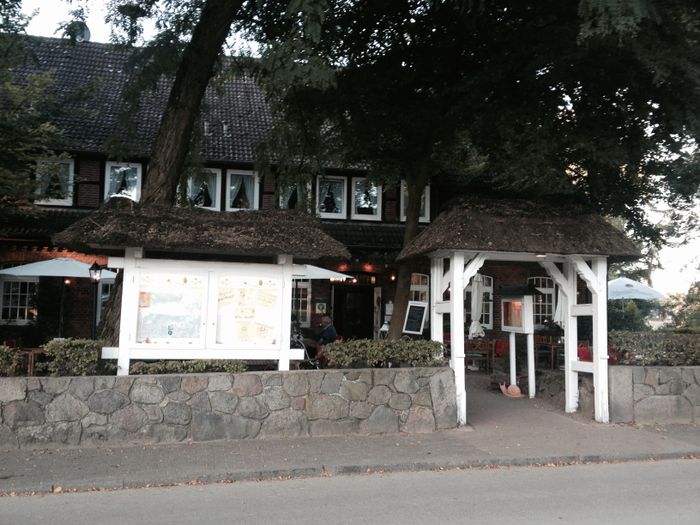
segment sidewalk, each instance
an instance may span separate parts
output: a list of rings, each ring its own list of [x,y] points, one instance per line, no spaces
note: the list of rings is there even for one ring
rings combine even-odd
[[[0,493],[23,493],[117,488],[197,482],[232,481],[357,473],[560,463],[608,461],[623,461],[700,456],[700,427],[684,425],[647,429],[624,425],[604,425],[566,414],[537,399],[509,399],[498,393],[470,388],[468,394],[468,427],[428,434],[373,436],[348,436],[216,442],[117,448],[83,448],[40,451],[0,451]]]

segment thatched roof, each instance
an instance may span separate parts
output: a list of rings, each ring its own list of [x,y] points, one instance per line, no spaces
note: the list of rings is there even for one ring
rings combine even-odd
[[[196,208],[181,208],[141,205],[125,198],[113,197],[94,213],[78,221],[52,238],[55,244],[86,252],[119,250],[128,247],[140,247],[152,251],[185,254],[210,254],[220,256],[271,256],[283,254],[290,254],[297,258],[313,260],[326,257],[349,258],[349,252],[343,245],[322,231],[319,223],[315,218],[293,210],[261,210],[218,213]]]
[[[610,256],[611,260],[632,260],[641,257],[640,252],[626,235],[612,226],[596,213],[579,205],[559,202],[540,202],[512,199],[471,198],[460,201],[440,215],[399,254],[399,259],[421,256],[439,250],[456,250],[543,253],[565,255],[578,254]]]

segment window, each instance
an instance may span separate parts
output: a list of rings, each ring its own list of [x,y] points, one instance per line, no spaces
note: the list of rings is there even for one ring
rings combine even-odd
[[[545,326],[545,321],[550,322],[552,321],[555,309],[555,289],[553,279],[546,277],[532,277],[528,279],[528,283],[533,285],[539,291],[544,295],[534,295],[533,310],[533,320],[536,328],[541,328]]]
[[[245,210],[251,210],[258,209],[259,193],[259,179],[256,173],[248,171],[234,170],[227,170],[226,211]]]
[[[482,299],[482,314],[480,320],[482,326],[486,329],[493,329],[493,278],[485,275],[481,275],[482,279],[481,287]],[[464,299],[465,313],[465,322],[468,324],[471,320],[471,300],[473,281],[473,277],[465,289]]]
[[[351,212],[351,219],[381,221],[382,187],[371,183],[365,178],[352,178],[353,200],[353,206]]]
[[[425,274],[413,273],[411,276],[410,292],[409,301],[429,302],[429,276]]]
[[[106,200],[115,195],[124,196],[136,201],[140,201],[141,185],[141,171],[142,169],[140,164],[125,163],[107,162],[105,169],[105,191],[104,198]]]
[[[299,209],[311,212],[310,204],[311,196],[311,184],[307,182],[293,182],[288,184],[280,185],[279,190],[279,209]]]
[[[188,203],[194,206],[214,210],[220,210],[221,180],[221,170],[215,169],[205,168],[199,170],[188,177],[187,182],[187,195]]]
[[[348,216],[345,206],[345,201],[346,181],[344,177],[322,177],[317,180],[316,197],[318,212],[321,218],[344,219]]]
[[[26,324],[36,319],[37,313],[35,301],[38,285],[38,279],[24,279],[20,280],[12,279],[2,281],[2,295],[0,299],[0,318],[3,323],[9,323]]]
[[[423,222],[425,223],[430,222],[430,187],[428,184],[425,188],[421,197],[421,204],[419,222]],[[401,182],[400,202],[401,216],[401,221],[406,221],[407,192],[407,188],[406,183],[403,179]]]
[[[292,314],[296,317],[301,327],[310,327],[311,322],[311,311],[310,307],[311,303],[311,282],[307,279],[295,279],[293,288],[292,289]]]
[[[74,164],[73,160],[47,160],[39,163],[37,167],[36,176],[37,187],[35,191],[37,195],[36,204],[44,205],[69,206],[73,205]]]

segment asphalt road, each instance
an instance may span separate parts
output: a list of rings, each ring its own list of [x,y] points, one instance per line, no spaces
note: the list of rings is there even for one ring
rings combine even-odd
[[[343,524],[347,523],[414,524],[474,523],[483,524],[623,524],[700,523],[700,460],[669,460],[656,462],[580,465],[564,467],[539,467],[363,475],[110,491],[7,497],[0,498],[0,523],[29,525],[194,524],[252,523],[275,524]]]

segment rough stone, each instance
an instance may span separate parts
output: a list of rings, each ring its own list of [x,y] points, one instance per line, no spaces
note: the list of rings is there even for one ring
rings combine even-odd
[[[259,435],[260,438],[304,437],[309,435],[309,424],[305,415],[301,412],[294,410],[279,410],[269,415],[262,424]]]
[[[393,410],[383,405],[376,406],[367,420],[367,430],[371,433],[397,433],[399,430],[399,419],[397,413]]]
[[[180,442],[186,439],[188,435],[188,431],[186,427],[178,425],[154,424],[144,428],[144,435],[147,442],[154,443],[167,443]]]
[[[659,384],[664,384],[673,381],[680,381],[681,377],[680,371],[672,367],[660,367],[658,373],[659,371],[658,378]]]
[[[692,368],[682,368],[681,371],[681,377],[686,386],[691,385],[695,383],[695,378],[694,369]]]
[[[262,381],[258,375],[248,373],[235,376],[233,384],[233,391],[240,397],[250,397],[255,396],[261,393],[263,389]]]
[[[372,370],[370,369],[366,369],[364,370],[360,370],[358,375],[356,379],[353,380],[365,383],[368,385],[372,385]]]
[[[178,391],[174,391],[167,394],[167,398],[170,400],[178,402],[184,402],[190,399],[191,395],[179,390]]]
[[[310,423],[310,434],[313,436],[329,436],[338,435],[357,434],[360,430],[360,421],[353,419],[344,419],[342,420],[333,421],[323,420],[315,420]]]
[[[188,375],[181,378],[181,389],[185,392],[191,395],[204,390],[207,389],[208,383],[208,377],[199,375],[196,376],[192,375]]]
[[[700,406],[700,385],[694,384],[687,388],[683,393],[684,397],[686,397],[692,405],[696,406]]]
[[[430,391],[433,402],[433,411],[436,421],[436,429],[442,429],[455,428],[458,424],[454,376],[451,369],[444,369],[443,373],[437,373],[431,378],[430,385]]]
[[[33,448],[38,446],[42,448],[63,445],[67,445],[74,446],[79,444],[81,439],[82,429],[80,422],[57,422],[59,423],[48,424],[37,426],[18,428],[17,433],[18,442],[21,448]]]
[[[28,392],[28,400],[34,401],[43,407],[47,405],[53,400],[54,396],[43,391],[39,390],[40,391],[32,391]]]
[[[193,412],[211,412],[211,406],[208,392],[204,391],[201,391],[194,394],[186,403],[192,408]]]
[[[413,402],[412,400],[413,405],[417,405],[432,408],[432,400],[430,394],[429,384],[426,386],[421,388],[413,397]]]
[[[14,449],[19,447],[19,443],[15,434],[8,426],[4,425],[0,425],[0,449]]]
[[[67,377],[49,377],[45,378],[41,378],[42,389],[46,392],[50,394],[56,395],[65,392],[70,384],[71,378]]]
[[[394,381],[394,386],[398,392],[413,394],[419,390],[419,385],[412,373],[408,372],[397,372]]]
[[[188,424],[192,417],[192,410],[190,406],[185,403],[171,401],[162,407],[163,417],[163,422],[167,424],[184,425]]]
[[[157,380],[165,393],[169,393],[174,392],[179,390],[181,385],[181,377],[177,376],[169,375],[158,376]]]
[[[373,385],[384,385],[389,386],[393,385],[396,372],[394,369],[374,369],[373,372]]]
[[[338,393],[340,389],[340,386],[344,378],[343,373],[341,372],[328,372],[324,374],[321,384],[320,392],[324,394],[331,394]]]
[[[163,420],[163,413],[160,407],[156,405],[144,405],[140,407],[144,410],[144,411],[150,423],[161,423]]]
[[[239,400],[237,407],[238,414],[246,418],[260,420],[265,418],[270,412],[258,399],[250,397],[246,397]]]
[[[696,366],[694,371],[695,379],[697,384],[700,384],[700,366]]]
[[[408,417],[405,424],[402,427],[402,431],[410,433],[427,433],[435,431],[435,419],[432,412],[429,408],[422,406],[415,406],[408,411]]]
[[[81,437],[81,444],[101,444],[105,443],[108,439],[108,429],[107,425],[91,425],[87,426],[83,425],[83,429]]]
[[[208,389],[210,392],[221,391],[227,391],[232,387],[233,381],[231,376],[227,374],[218,374],[210,377],[209,380]]]
[[[134,382],[135,378],[128,376],[119,376],[115,378],[115,382],[113,388],[122,393],[128,396]]]
[[[635,402],[648,397],[653,396],[655,392],[653,387],[645,384],[639,383],[634,385],[634,394],[633,398]]]
[[[609,394],[610,416],[611,422],[618,423],[633,423],[634,417],[633,372],[631,367],[616,366],[609,368],[608,382]]]
[[[683,393],[683,385],[680,379],[678,378],[661,384],[657,387],[655,391],[656,395],[679,395]]]
[[[305,374],[301,373],[295,373],[293,374],[288,374],[283,376],[282,387],[287,394],[294,397],[308,394],[309,390],[309,381]]]
[[[89,412],[81,421],[83,428],[89,427],[95,425],[107,425],[107,416],[103,414],[99,414],[94,412]]]
[[[58,396],[50,403],[46,406],[46,420],[49,422],[74,421],[80,420],[90,411],[87,404],[67,392]]]
[[[28,377],[26,379],[27,391],[31,392],[32,391],[36,391],[41,390],[41,383],[40,378],[36,377]]]
[[[157,404],[161,402],[165,396],[165,395],[161,386],[155,383],[147,383],[139,379],[134,384],[130,393],[131,401],[144,404]]]
[[[76,377],[71,380],[68,390],[72,394],[79,399],[84,401],[88,399],[90,395],[94,392],[94,379],[91,377]]]
[[[283,409],[290,407],[291,403],[290,397],[286,393],[282,387],[266,387],[261,397],[263,403],[272,411]]]
[[[0,378],[0,402],[8,402],[20,400],[24,400],[26,395],[27,385],[26,380],[22,378],[11,378]]]
[[[307,416],[309,420],[320,419],[329,419],[333,420],[340,419],[347,417],[349,412],[349,402],[337,395],[315,394],[308,397]]]
[[[304,411],[306,404],[306,398],[302,397],[291,398],[291,408],[294,410]]]
[[[110,414],[123,407],[129,404],[129,400],[127,396],[120,392],[115,390],[98,390],[90,396],[87,402],[88,406],[91,411],[106,414]]]
[[[693,420],[693,408],[690,402],[685,398],[681,396],[652,396],[641,400],[635,404],[635,423],[640,424],[662,424],[691,423]]]
[[[148,419],[143,409],[135,405],[130,405],[113,413],[110,417],[110,423],[123,430],[130,433],[135,433],[147,423]]]
[[[379,385],[372,388],[369,393],[367,399],[368,402],[375,405],[381,405],[387,403],[391,397],[392,392],[387,386],[383,385]]]
[[[224,439],[234,439],[253,438],[257,436],[261,425],[258,421],[235,415],[208,413],[194,414],[192,428],[192,439],[195,441],[206,441]]]
[[[396,410],[405,410],[411,408],[411,396],[407,394],[401,393],[392,394],[388,404],[392,408]]]
[[[20,401],[16,400],[5,404],[3,411],[3,422],[13,428],[42,425],[45,421],[44,411],[40,405],[33,401]]]
[[[322,383],[325,375],[324,372],[319,370],[320,371],[311,371],[306,374],[309,380],[309,393],[317,393],[321,392]]]
[[[94,378],[94,386],[95,390],[99,390],[110,389],[114,387],[116,379],[115,377],[105,376],[99,376]]]
[[[659,370],[656,368],[645,368],[645,376],[644,383],[650,386],[654,387],[658,385],[659,375]]]
[[[350,401],[363,401],[367,399],[367,395],[369,388],[368,384],[363,382],[349,381],[343,381],[340,387],[340,396]]]
[[[360,370],[353,369],[351,370],[347,370],[343,372],[343,374],[345,378],[345,380],[350,381],[354,381],[359,380],[360,376]]]
[[[367,419],[375,406],[367,402],[361,401],[354,401],[350,403],[350,408],[349,413],[350,417],[358,419]]]
[[[264,387],[281,386],[282,384],[282,375],[278,373],[266,373],[261,375],[261,380]]]
[[[218,412],[232,414],[235,410],[238,402],[238,398],[235,394],[228,392],[216,391],[209,394],[209,399],[212,409]]]

